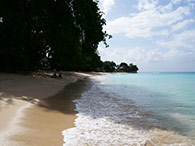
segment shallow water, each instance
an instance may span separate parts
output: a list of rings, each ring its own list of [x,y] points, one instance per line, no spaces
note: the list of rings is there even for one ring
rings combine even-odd
[[[102,89],[106,89],[108,91],[118,94],[123,97],[130,99],[135,102],[136,105],[143,109],[143,110],[154,114],[158,120],[182,134],[194,139],[195,139],[195,73],[142,73],[138,74],[115,74],[106,76],[106,81]]]
[[[189,110],[188,105],[188,100],[181,97],[177,98],[170,95],[178,95],[178,91],[170,92],[176,87],[185,91],[186,89],[176,84],[174,85],[166,85],[165,79],[167,75],[160,75],[161,77],[155,75],[155,79],[151,80],[152,75],[148,74],[115,74],[111,75],[101,76],[93,87],[88,91],[83,94],[81,99],[75,100],[77,115],[78,117],[75,122],[76,127],[63,131],[64,139],[65,143],[64,146],[75,145],[81,145],[79,146],[90,145],[107,146],[112,145],[116,146],[131,145],[185,145],[187,146],[194,145],[190,139],[180,134],[186,135],[191,138],[193,137],[193,130],[194,126],[193,123],[194,114],[193,110]],[[164,85],[160,86],[160,79]],[[175,129],[180,133],[174,133]],[[189,104],[193,104],[192,100]],[[169,79],[174,78],[169,76]],[[185,83],[188,83],[187,79]],[[155,88],[151,85],[155,85]],[[191,99],[193,97],[187,97]]]

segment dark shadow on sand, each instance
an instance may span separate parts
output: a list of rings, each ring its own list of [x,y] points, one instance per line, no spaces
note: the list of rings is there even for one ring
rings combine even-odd
[[[66,86],[65,87],[65,88],[56,94],[47,98],[42,99],[37,105],[43,108],[44,108],[49,111],[50,110],[55,111],[53,110],[58,111],[67,114],[73,114],[77,113],[72,109],[75,109],[75,106],[72,100],[80,98],[82,93],[85,91],[90,89],[92,85],[92,82],[87,78],[83,78],[85,79],[80,79],[74,83],[71,83]]]
[[[44,99],[40,101],[38,105],[46,110],[51,111],[55,110],[61,112],[65,114],[76,114],[76,111],[71,109],[75,108],[75,105],[72,101],[70,105],[66,103],[69,102],[75,99],[79,99],[82,95],[82,93],[88,90],[92,87],[94,83],[90,80],[90,79],[86,78],[82,80],[78,80],[77,82],[67,85],[63,90],[56,94],[50,97]],[[103,114],[99,115],[94,112],[85,112],[87,113],[83,112],[81,113],[89,116],[89,115],[93,118],[97,119],[98,118],[104,118],[112,121],[118,124],[127,125],[133,127],[138,130],[146,130],[148,131],[156,128],[164,130],[173,130],[177,131],[174,129],[169,129],[172,128],[161,124],[161,121],[155,120],[153,119],[154,115],[151,114],[144,111],[141,111],[140,108],[136,107],[133,103],[130,107],[118,106],[116,110],[120,110],[121,108],[132,109],[132,107],[135,111],[140,113],[141,118],[137,117],[129,118],[127,115],[127,118],[123,121],[122,122],[116,118],[111,117],[107,116],[106,112]],[[174,119],[171,119],[175,122],[180,126],[187,126]],[[99,94],[103,94],[101,90]],[[104,95],[107,96],[113,96],[108,94],[109,95]]]
[[[68,85],[64,87],[65,88],[56,94],[47,98],[42,99],[37,103],[36,104],[48,112],[53,111],[57,111],[66,114],[76,114],[75,108],[75,104],[71,100],[78,99],[82,96],[82,93],[88,90],[92,87],[94,83],[88,78],[86,77],[87,78],[77,80],[76,82],[68,84]],[[157,128],[164,130],[168,130],[169,128],[167,129],[158,122],[156,121],[151,121],[152,115],[149,113],[141,111],[142,112],[139,111],[140,109],[134,105],[132,103],[131,107],[124,107],[127,108],[134,108],[135,110],[141,113],[142,118],[128,118],[124,121],[123,122],[116,120],[114,120],[118,118],[113,118],[106,115],[106,113],[104,114],[99,115],[94,113],[95,112],[88,113],[82,113],[90,116],[93,118],[105,118],[114,122],[118,124],[127,125],[139,130],[146,130],[148,131]],[[33,99],[28,98],[30,99],[21,99],[23,100],[30,101],[28,102],[34,103],[34,99],[32,98]],[[178,121],[174,120],[180,127],[184,126],[188,125],[184,125]],[[8,104],[13,104],[11,96],[7,101]],[[116,108],[125,108],[120,106]],[[2,95],[1,94],[0,99],[1,101],[1,96],[4,96]],[[101,93],[102,92],[98,93],[101,94]],[[106,96],[111,96],[109,95],[108,95]],[[173,129],[172,129],[170,130],[175,130]]]

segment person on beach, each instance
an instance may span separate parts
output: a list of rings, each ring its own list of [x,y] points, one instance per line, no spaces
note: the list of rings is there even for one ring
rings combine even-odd
[[[58,76],[59,78],[63,78],[61,71]]]

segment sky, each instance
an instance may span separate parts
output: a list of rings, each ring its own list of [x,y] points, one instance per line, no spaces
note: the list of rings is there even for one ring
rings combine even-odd
[[[98,48],[99,55],[100,55],[102,60],[114,61],[118,64],[122,62],[131,63],[136,64],[139,68],[141,72],[184,72],[195,71],[195,0],[99,0],[99,7],[104,13],[103,17],[106,19],[106,25],[103,29],[113,36],[113,38],[107,41],[109,47],[107,48],[101,43]]]

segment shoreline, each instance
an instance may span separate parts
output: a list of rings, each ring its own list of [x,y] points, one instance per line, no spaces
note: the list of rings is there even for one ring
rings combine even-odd
[[[111,93],[101,89],[99,81],[91,89],[84,93],[80,99],[74,101],[76,105],[77,117],[75,121],[75,127],[63,131],[64,139],[65,143],[64,146],[69,145],[86,145],[84,144],[93,145],[129,145],[141,145],[145,146],[164,145],[187,145],[191,146],[195,145],[195,141],[186,136],[182,135],[174,130],[164,126],[159,123],[161,121],[156,121],[151,115],[146,112],[141,110],[135,105],[133,101],[119,96],[117,94]]]
[[[102,144],[109,142],[110,144],[115,143],[119,146],[121,144],[120,140],[125,139],[129,139],[128,143],[136,144],[136,141],[139,140],[139,144],[150,146],[157,143],[167,144],[182,143],[186,141],[189,145],[193,145],[190,140],[172,131],[156,127],[152,127],[144,119],[138,117],[148,117],[144,113],[140,113],[133,103],[128,100],[121,99],[114,95],[111,96],[99,88],[95,87],[101,85],[100,80],[102,80],[100,76],[105,73],[90,73],[66,72],[63,79],[55,79],[41,75],[28,75],[28,76],[9,74],[0,74],[0,118],[4,119],[0,121],[0,145],[5,146],[11,146],[15,145],[26,146],[35,146],[61,145],[76,144],[84,142],[79,140],[89,140],[88,143],[92,145],[99,142],[103,142]],[[91,139],[89,134],[91,132],[98,135],[101,140]],[[124,118],[124,121],[120,121],[117,117]],[[106,131],[108,140],[104,137]],[[129,119],[131,123],[126,123]],[[8,119],[4,118],[8,115]],[[137,117],[136,121],[133,119]],[[5,123],[1,125],[2,121]],[[4,117],[1,116],[3,113]],[[143,127],[144,124],[146,128]],[[108,138],[110,136],[113,138]]]
[[[91,87],[90,86],[86,80],[87,79],[80,79],[74,83],[72,83],[68,84],[65,88],[56,94],[50,97],[41,100],[38,105],[34,105],[30,108],[26,109],[25,113],[25,117],[26,118],[21,121],[21,126],[24,127],[29,128],[27,129],[31,131],[31,133],[26,133],[26,132],[15,135],[11,138],[12,140],[19,141],[24,141],[23,145],[34,146],[34,145],[38,146],[57,145],[63,145],[64,141],[63,140],[63,136],[61,132],[65,129],[68,129],[74,127],[74,122],[76,118],[75,104],[71,101],[78,98],[79,98],[83,92],[84,91]],[[32,142],[32,139],[37,140]],[[73,91],[76,89],[76,92]]]
[[[53,142],[55,146],[56,145],[63,144],[63,137],[61,131],[67,128],[74,127],[74,121],[76,117],[76,113],[74,110],[74,105],[72,102],[74,96],[80,97],[81,92],[83,92],[88,85],[86,77],[91,76],[91,74],[71,72],[66,72],[62,74],[65,76],[61,79],[54,79],[47,76],[39,75],[26,75],[4,74],[0,74],[0,115],[1,119],[0,134],[0,145],[27,145],[51,145],[52,132],[53,134],[55,130],[58,133]],[[82,89],[72,88],[77,84],[81,84],[83,81]],[[65,96],[69,99],[64,103],[62,103],[63,100],[57,98]],[[42,140],[36,140],[39,138],[42,131]],[[55,129],[61,128],[60,132]],[[59,108],[58,104],[61,104],[61,109]],[[71,92],[67,94],[68,91],[72,91]]]

